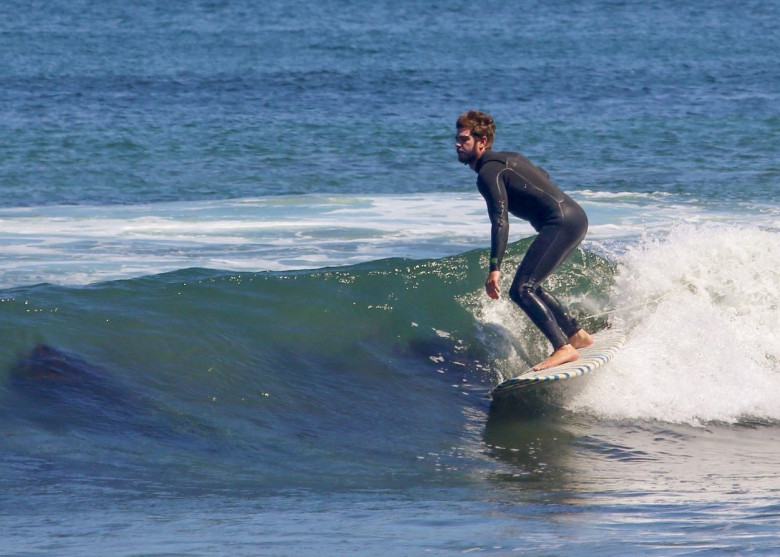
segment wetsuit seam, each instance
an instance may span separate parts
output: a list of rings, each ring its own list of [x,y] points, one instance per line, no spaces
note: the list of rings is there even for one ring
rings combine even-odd
[[[504,171],[508,171],[512,172],[522,180],[527,189],[533,188],[540,196],[544,196],[556,202],[558,212],[558,217],[563,224],[564,216],[562,206],[564,200],[558,198],[551,194],[551,193],[536,185],[524,175],[511,167],[507,166],[498,173],[497,178],[498,179]],[[550,222],[550,218],[545,218],[540,224],[543,226]]]
[[[557,238],[562,231],[560,226],[555,226],[555,232],[553,237],[548,241],[544,251],[541,256],[537,258],[537,263],[545,260],[550,252],[553,246],[557,242]],[[532,272],[529,278],[531,280],[530,284],[527,282],[523,282],[520,286],[524,284],[528,284],[534,290],[540,286],[540,285],[548,275],[542,278],[537,279],[533,276]],[[522,261],[520,266],[522,267]]]

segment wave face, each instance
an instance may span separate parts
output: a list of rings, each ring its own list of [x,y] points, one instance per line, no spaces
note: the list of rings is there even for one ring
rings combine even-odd
[[[45,285],[8,290],[1,301],[0,330],[6,341],[0,354],[4,424],[23,453],[45,438],[55,453],[65,431],[77,433],[87,457],[102,463],[106,448],[123,456],[110,465],[145,470],[157,478],[162,466],[193,466],[208,484],[229,476],[229,486],[371,486],[431,480],[430,453],[436,454],[437,465],[457,468],[463,436],[475,435],[490,409],[489,391],[498,382],[526,368],[549,350],[542,336],[506,298],[494,303],[482,295],[486,254],[483,249],[454,257],[424,260],[387,259],[350,267],[291,272],[233,273],[194,269],[79,288]],[[577,313],[590,331],[613,325],[629,331],[629,343],[603,371],[550,392],[533,404],[557,404],[571,411],[619,419],[648,419],[696,424],[709,421],[777,420],[777,278],[768,271],[780,264],[770,231],[684,228],[665,239],[626,251],[617,263],[580,249],[549,281],[549,287]],[[519,261],[529,242],[513,243],[506,260],[508,268]]]
[[[90,439],[88,455],[110,446],[127,466],[148,467],[150,461],[166,462],[183,448],[190,459],[207,459],[210,465],[197,467],[211,484],[217,470],[228,475],[233,488],[238,477],[253,485],[309,486],[344,481],[357,486],[374,485],[378,475],[392,483],[429,474],[424,458],[431,451],[451,452],[459,442],[441,433],[469,420],[469,411],[487,412],[490,390],[500,377],[501,342],[510,336],[507,330],[480,319],[484,250],[449,258],[416,261],[391,259],[350,267],[307,271],[240,274],[194,269],[79,288],[45,285],[7,291],[1,302],[0,326],[5,341],[0,360],[4,376],[2,395],[5,427],[44,439],[69,430]],[[575,298],[594,300],[604,296],[614,267],[596,255],[581,251],[564,267],[557,287]],[[518,351],[539,350],[537,337],[514,339]],[[513,245],[509,259],[519,257],[527,243]],[[407,435],[425,423],[429,435]],[[151,455],[139,450],[137,442],[155,447]]]

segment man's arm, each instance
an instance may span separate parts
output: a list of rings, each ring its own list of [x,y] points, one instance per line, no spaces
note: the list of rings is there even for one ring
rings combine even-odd
[[[481,169],[478,181],[478,188],[486,202],[491,225],[491,237],[490,270],[485,286],[487,295],[493,299],[498,299],[500,294],[501,265],[508,241],[509,224],[508,217],[508,202],[505,184],[501,178],[500,172],[504,165],[487,163],[486,168]]]
[[[479,190],[486,202],[488,213],[491,223],[491,238],[490,271],[500,271],[501,265],[508,241],[509,236],[508,203],[506,188],[500,173],[504,166],[500,164],[492,164],[488,162],[481,170],[477,182]]]

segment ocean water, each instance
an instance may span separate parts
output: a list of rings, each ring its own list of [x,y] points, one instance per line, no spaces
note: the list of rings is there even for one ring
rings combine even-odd
[[[8,1],[0,6],[0,466],[0,555],[775,555],[780,544],[780,101],[780,5],[771,0],[728,1],[458,2],[263,1]],[[470,169],[456,163],[453,141],[455,117],[471,107],[488,111],[498,120],[497,148],[522,151],[586,208],[592,226],[581,248],[547,283],[593,331],[613,326],[627,331],[629,341],[609,365],[586,378],[538,389],[499,405],[491,401],[491,388],[542,358],[550,347],[513,304],[483,295],[490,227]],[[506,268],[519,262],[534,233],[528,224],[514,220]]]

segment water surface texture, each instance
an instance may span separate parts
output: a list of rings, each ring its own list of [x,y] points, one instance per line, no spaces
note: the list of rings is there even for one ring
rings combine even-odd
[[[771,0],[446,2],[268,1],[7,1],[0,8],[0,458],[0,554],[7,555],[716,555],[773,555],[780,544],[780,278],[780,156],[780,5]],[[495,148],[522,151],[583,205],[592,224],[584,244],[547,284],[593,331],[612,326],[628,332],[628,342],[611,363],[590,376],[534,391],[501,405],[491,404],[490,389],[544,357],[550,347],[512,303],[484,296],[490,225],[471,170],[458,164],[454,150],[454,119],[470,107],[489,111],[499,124]],[[505,271],[519,262],[534,234],[528,223],[513,221]]]

